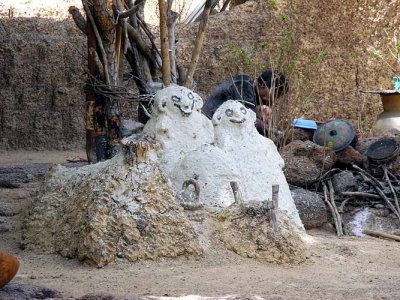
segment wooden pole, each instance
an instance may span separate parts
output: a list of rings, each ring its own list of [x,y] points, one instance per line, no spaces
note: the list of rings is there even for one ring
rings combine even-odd
[[[213,0],[206,0],[204,9],[199,27],[198,33],[195,44],[194,49],[192,53],[191,61],[185,84],[186,87],[191,88],[193,84],[193,78],[195,71],[196,70],[199,58],[204,43],[204,39],[205,31],[207,26],[209,14],[210,14]]]
[[[171,81],[170,61],[169,56],[168,30],[167,25],[167,7],[165,1],[166,0],[158,0],[159,5],[160,17],[160,35],[161,43],[162,65],[162,76],[164,85],[166,86],[170,85]]]
[[[91,92],[86,92],[86,114],[85,118],[86,136],[86,149],[87,159],[89,163],[96,163],[97,161],[96,149],[95,138],[95,123],[94,119],[95,101],[95,97],[94,93],[90,91]],[[96,77],[96,65],[95,61],[96,43],[96,37],[90,22],[86,22],[86,26],[85,31],[87,35],[87,51],[88,67],[89,77],[86,81],[90,84],[92,79]]]
[[[400,242],[400,236],[388,234],[376,231],[370,230],[364,230],[364,232],[363,233],[368,235],[375,236],[388,239],[394,240]]]

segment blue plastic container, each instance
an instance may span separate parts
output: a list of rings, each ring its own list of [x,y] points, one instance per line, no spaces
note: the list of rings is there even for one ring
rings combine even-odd
[[[394,87],[397,92],[400,92],[400,77],[398,76],[394,76],[392,79],[394,83]]]
[[[312,120],[303,119],[297,118],[299,119],[294,119],[292,123],[292,126],[298,128],[302,128],[307,129],[316,130],[317,128],[318,127],[316,122]]]

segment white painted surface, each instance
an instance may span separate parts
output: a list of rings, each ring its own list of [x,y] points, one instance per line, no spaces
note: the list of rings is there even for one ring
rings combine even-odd
[[[211,144],[206,144],[195,150],[189,152],[183,160],[179,162],[171,176],[171,180],[175,190],[181,190],[183,182],[193,177],[200,183],[200,202],[210,208],[218,209],[226,207],[234,203],[234,196],[230,184],[231,180],[240,183],[240,174],[235,161],[222,150]]]
[[[181,161],[189,151],[198,149],[202,145],[208,143],[212,143],[214,135],[211,121],[201,113],[203,102],[200,96],[187,88],[173,85],[157,92],[154,99],[154,105],[152,115],[150,119],[145,126],[143,132],[159,141],[161,145],[161,149],[159,152],[159,157],[162,165],[167,175],[170,177],[177,163]]]
[[[229,100],[220,106],[215,113],[212,120],[214,126],[215,144],[223,150],[227,156],[232,158],[240,172],[241,178],[241,184],[244,196],[244,201],[264,201],[272,198],[272,185],[278,184],[280,188],[279,195],[279,208],[285,211],[295,224],[303,228],[297,209],[292,198],[288,184],[282,170],[284,166],[284,162],[273,142],[259,134],[254,125],[256,117],[254,112],[246,108],[237,101]]]
[[[351,226],[352,230],[352,234],[356,236],[365,236],[365,233],[364,235],[363,231],[365,228],[366,223],[370,214],[368,207],[366,207],[359,211],[354,215],[353,220],[349,223]]]

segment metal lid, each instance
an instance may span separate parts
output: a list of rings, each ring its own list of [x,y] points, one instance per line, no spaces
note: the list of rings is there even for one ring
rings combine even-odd
[[[339,119],[335,119],[326,122],[319,127],[314,133],[313,140],[317,145],[328,147],[337,152],[342,150],[349,146],[353,140],[355,136],[355,130],[351,123],[345,120]]]
[[[399,145],[395,140],[388,138],[381,138],[369,146],[366,153],[367,157],[371,160],[379,162],[389,161],[390,160],[399,154]]]

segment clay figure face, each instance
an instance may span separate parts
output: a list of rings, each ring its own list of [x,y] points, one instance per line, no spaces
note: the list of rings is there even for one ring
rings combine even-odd
[[[203,102],[200,96],[192,91],[184,87],[180,86],[170,86],[156,93],[154,100],[154,104],[158,111],[162,113],[168,110],[172,112],[179,111],[183,117],[187,117],[191,115],[194,110],[200,111],[203,104]]]
[[[221,105],[217,110],[214,115],[212,119],[214,126],[216,126],[222,123],[228,125],[228,124],[241,126],[246,123],[246,124],[250,122],[254,124],[255,120],[255,113],[252,111],[246,108],[238,101],[228,100]]]

